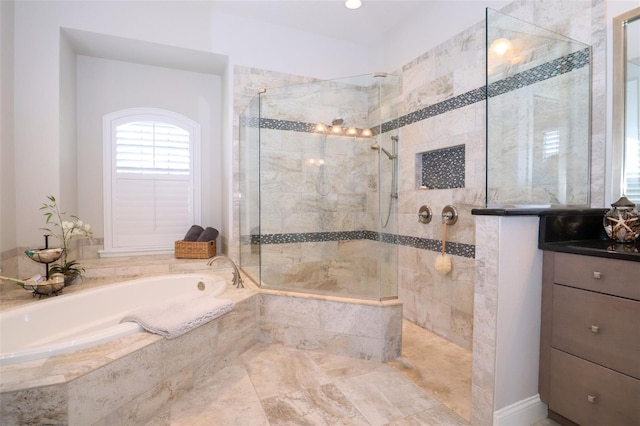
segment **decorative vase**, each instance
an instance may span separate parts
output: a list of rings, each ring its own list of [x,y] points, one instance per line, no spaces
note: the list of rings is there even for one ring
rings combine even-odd
[[[620,199],[611,205],[612,208],[604,215],[603,221],[603,225],[606,233],[609,238],[619,243],[634,243],[640,234],[640,216],[635,209],[635,204],[623,195]]]
[[[78,274],[65,274],[64,277],[64,285],[65,287],[70,285],[74,283],[75,281],[79,276]]]

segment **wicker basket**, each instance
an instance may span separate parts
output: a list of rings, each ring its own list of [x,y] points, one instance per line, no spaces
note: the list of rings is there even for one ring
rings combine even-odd
[[[206,242],[192,242],[179,240],[181,241],[175,241],[175,258],[194,259],[207,259],[216,255],[216,241],[214,240]]]

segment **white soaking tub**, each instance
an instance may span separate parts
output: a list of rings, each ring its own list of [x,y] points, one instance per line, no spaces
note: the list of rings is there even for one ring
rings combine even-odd
[[[0,365],[14,364],[72,352],[97,345],[117,338],[143,330],[141,326],[132,322],[119,323],[121,319],[132,310],[145,306],[169,300],[173,297],[185,295],[189,293],[217,296],[223,293],[227,286],[225,279],[215,274],[199,273],[191,273],[140,278],[68,295],[63,295],[32,303],[0,312]]]

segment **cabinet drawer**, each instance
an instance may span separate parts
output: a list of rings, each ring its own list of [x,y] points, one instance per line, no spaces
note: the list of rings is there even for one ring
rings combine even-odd
[[[559,285],[553,285],[553,326],[550,346],[640,379],[640,302]]]
[[[549,408],[559,414],[583,426],[596,425],[637,426],[640,422],[640,381],[552,348],[551,357],[551,375]]]
[[[580,288],[633,299],[640,300],[640,262],[629,261],[563,253],[555,253],[554,270],[554,282]]]

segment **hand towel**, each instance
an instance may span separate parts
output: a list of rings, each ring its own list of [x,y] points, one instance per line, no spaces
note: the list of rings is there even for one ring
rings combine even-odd
[[[197,242],[206,242],[216,240],[217,236],[219,235],[219,231],[214,228],[210,227],[207,227],[200,235],[197,240]]]
[[[197,241],[200,235],[204,232],[204,228],[198,225],[193,225],[188,231],[183,239],[183,241],[189,241],[193,242]]]
[[[168,339],[173,339],[232,310],[235,304],[230,300],[216,298],[206,294],[191,294],[180,296],[168,301],[143,307],[127,314],[120,322],[136,322],[149,332],[161,335]]]

